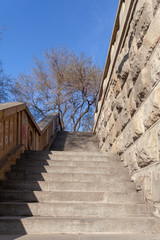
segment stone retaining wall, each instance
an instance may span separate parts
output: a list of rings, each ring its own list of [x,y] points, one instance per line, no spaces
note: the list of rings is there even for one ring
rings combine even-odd
[[[160,157],[160,0],[143,0],[133,1],[127,0],[125,1],[120,1],[113,34],[118,36],[114,40],[112,35],[110,49],[108,55],[95,114],[95,124],[94,128],[99,140],[99,146],[101,150],[119,154],[125,166],[129,168],[129,171],[137,185],[137,190],[144,189],[145,197],[148,201],[156,202],[160,202],[160,191],[155,189],[159,188],[160,182],[159,163]],[[123,10],[123,15],[119,13]],[[114,45],[115,52],[112,51]],[[126,25],[122,26],[123,21]],[[117,35],[121,32],[121,36]]]

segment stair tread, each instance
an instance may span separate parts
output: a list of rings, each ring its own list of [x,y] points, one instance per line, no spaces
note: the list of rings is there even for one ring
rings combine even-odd
[[[96,136],[91,133],[83,133],[59,132],[49,151],[26,151],[13,167],[11,172],[6,175],[8,179],[1,183],[0,196],[0,233],[30,233],[56,233],[60,232],[67,233],[73,233],[77,232],[82,233],[90,232],[91,233],[98,232],[102,234],[114,232],[125,233],[160,233],[160,221],[152,215],[152,210],[151,206],[144,202],[142,193],[136,192],[135,184],[131,181],[127,169],[123,167],[119,157],[115,154],[98,152]],[[62,149],[65,151],[57,151]]]

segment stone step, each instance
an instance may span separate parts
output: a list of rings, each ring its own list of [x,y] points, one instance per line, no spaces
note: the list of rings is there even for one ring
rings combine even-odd
[[[108,167],[110,166],[104,167],[96,167],[98,168],[92,167],[64,167],[44,166],[31,166],[33,167],[27,166],[18,166],[14,165],[16,166],[12,166],[12,171],[21,172],[28,172],[39,173],[43,172],[52,173],[76,173],[93,174],[105,174],[110,173],[115,174],[120,173],[124,174],[123,173],[127,174],[127,169],[123,168],[115,167]]]
[[[48,233],[117,233],[123,233],[123,234],[127,233],[132,234],[130,233],[139,234],[160,234],[160,223],[159,219],[154,218],[150,217],[146,217],[132,218],[134,217],[126,218],[83,218],[71,218],[67,217],[63,218],[45,217],[0,217],[0,233],[6,234],[24,234],[29,233],[27,234]]]
[[[124,168],[121,163],[117,161],[117,162],[105,161],[82,161],[64,160],[36,160],[36,159],[32,161],[28,161],[28,159],[20,159],[17,161],[17,165],[20,167],[21,166],[55,166],[74,167],[106,167],[111,166],[109,167],[115,166],[119,168]]]
[[[64,136],[68,137],[71,136],[75,136],[82,137],[80,136],[85,137],[96,137],[96,135],[92,132],[78,131],[79,132],[67,131],[60,131],[57,133],[57,137],[60,136],[66,137]]]
[[[96,136],[90,135],[91,136],[87,136],[81,135],[82,136],[78,135],[67,135],[67,136],[65,139],[63,135],[57,135],[55,140],[57,140],[54,142],[57,142],[58,139],[63,139],[64,141],[67,140],[65,141],[72,139],[76,139],[80,140],[83,139],[87,141],[97,141],[97,140]]]
[[[33,160],[40,160],[38,161],[50,159],[53,160],[64,160],[81,161],[96,161],[115,162],[120,162],[120,158],[116,155],[107,154],[103,153],[91,152],[90,154],[83,152],[57,151],[42,152],[40,151],[34,151],[32,155],[30,152],[28,152],[22,155],[22,159]]]
[[[117,156],[107,156],[109,157],[103,156],[88,156],[78,155],[78,152],[77,155],[70,155],[54,154],[49,154],[46,156],[40,155],[42,156],[32,155],[34,156],[30,155],[29,156],[23,155],[23,158],[19,159],[23,161],[23,159],[29,161],[35,161],[50,160],[67,161],[86,161],[103,162],[101,161],[108,163],[118,163],[122,164]]]
[[[19,190],[19,189],[23,190],[42,191],[53,191],[57,190],[78,191],[110,191],[119,191],[117,192],[124,191],[135,191],[135,187],[134,183],[122,182],[117,182],[117,184],[111,184],[107,182],[63,182],[47,181],[49,182],[43,181],[4,181],[6,182],[1,182],[1,188],[4,189],[15,189]]]
[[[38,216],[67,217],[119,217],[117,218],[124,217],[147,217],[151,216],[151,209],[150,205],[144,204],[120,204],[98,203],[89,203],[91,202],[85,203],[65,202],[43,203],[24,203],[18,202],[20,203],[14,202],[1,202],[0,205],[0,216]]]
[[[7,175],[7,179],[12,180],[24,180],[47,181],[60,181],[85,182],[108,182],[117,184],[117,182],[130,182],[130,178],[128,174],[121,174],[117,173],[116,175],[108,174],[93,174],[73,173],[37,173],[19,172],[10,172],[5,175]]]
[[[97,147],[97,152],[98,150],[98,142],[94,139],[90,138],[92,139],[88,139],[81,137],[82,138],[77,137],[73,137],[67,138],[64,142],[62,137],[58,137],[54,143],[53,142],[52,147],[55,146],[59,145],[60,146],[64,146],[74,144],[76,144],[71,146],[71,147],[76,146],[79,144],[79,147],[82,147],[84,145],[90,146],[94,146]]]
[[[83,152],[87,150],[88,148],[88,152],[97,152],[98,147],[90,144],[82,143],[84,144],[77,142],[71,142],[69,143],[68,143],[64,145],[53,146],[51,149],[54,151],[70,151],[72,149],[76,152]],[[74,144],[74,149],[73,147]]]
[[[40,202],[46,202],[65,201],[82,202],[80,201],[87,202],[96,202],[117,203],[144,203],[143,196],[142,192],[113,192],[109,191],[103,192],[85,192],[79,191],[75,192],[67,191],[58,191],[58,190],[53,192],[37,191],[28,191],[2,190],[4,191],[0,191],[0,201],[9,201]]]
[[[11,240],[15,239],[22,240],[63,240],[160,240],[160,234],[125,234],[121,233],[117,234],[109,233],[101,233],[89,234],[85,233],[81,234],[75,233],[67,234],[59,233],[47,234],[49,233],[46,233],[42,234],[32,234],[16,235],[18,234],[10,235],[2,234],[0,235],[0,239],[5,240]]]
[[[109,153],[105,152],[87,152],[89,151],[83,152],[68,151],[64,152],[66,151],[62,152],[56,151],[49,150],[51,151],[46,151],[32,150],[34,151],[25,150],[24,154],[21,155],[23,156],[27,156],[27,157],[31,156],[35,156],[39,157],[42,156],[47,157],[49,155],[54,155],[58,156],[56,155],[66,156],[70,155],[71,156],[80,156],[89,157],[91,156],[102,157],[100,156],[105,157],[115,157],[119,158],[120,157],[116,154]]]
[[[96,141],[90,140],[83,139],[73,138],[75,139],[71,138],[73,139],[68,139],[63,143],[61,139],[56,139],[58,140],[54,143],[53,144],[51,149],[54,150],[54,147],[60,146],[62,147],[66,147],[66,146],[70,147],[70,151],[74,149],[74,148],[79,146],[79,149],[85,147],[85,146],[90,147],[92,148],[93,146],[96,150],[97,152],[98,150],[98,143]],[[86,149],[87,151],[87,148]]]

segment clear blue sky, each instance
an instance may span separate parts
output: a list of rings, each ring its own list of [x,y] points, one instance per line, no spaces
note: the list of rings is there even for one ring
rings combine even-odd
[[[42,52],[49,47],[59,47],[60,45],[64,45],[74,50],[77,54],[83,52],[90,56],[92,56],[94,61],[102,67],[104,67],[114,22],[119,1],[120,0],[0,0],[0,26],[5,25],[7,29],[2,35],[2,39],[0,42],[0,59],[3,61],[5,73],[11,75],[11,77],[16,77],[21,72],[29,72],[32,65],[32,60],[33,56],[40,57]]]

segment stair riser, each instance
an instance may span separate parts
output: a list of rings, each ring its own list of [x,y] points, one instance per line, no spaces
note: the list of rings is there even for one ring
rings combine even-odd
[[[22,166],[53,166],[70,167],[104,167],[113,167],[113,165],[118,167],[121,168],[124,166],[121,166],[119,162],[114,162],[114,165],[113,162],[106,161],[74,161],[70,160],[66,161],[62,160],[46,160],[39,161],[35,160],[31,161],[25,160],[18,160],[17,163],[19,167]]]
[[[13,166],[12,169],[13,171],[20,172],[28,172],[39,173],[43,172],[52,173],[76,173],[91,174],[95,173],[96,174],[105,174],[110,173],[112,174],[123,173],[127,174],[126,169],[120,168],[113,168],[109,167],[101,168],[97,168],[89,167],[91,168],[81,167],[54,167],[50,166],[36,167],[23,167]]]
[[[36,182],[29,182],[25,181],[27,182],[7,182],[3,184],[3,188],[8,189],[21,189],[38,191],[52,191],[57,190],[80,191],[119,191],[117,192],[124,191],[134,191],[136,186],[126,183],[125,184],[118,182],[115,187],[114,183],[113,185],[106,183],[93,183],[69,182],[42,182],[44,181]]]
[[[0,194],[0,201],[14,201],[35,202],[45,202],[66,201],[74,201],[74,202],[78,201],[89,202],[96,202],[117,203],[144,203],[144,202],[142,194],[136,193],[137,192],[130,193],[126,193],[98,192],[63,192],[39,192],[41,191],[33,192],[9,192],[1,191]]]
[[[45,156],[41,155],[28,155],[30,156],[24,155],[22,159],[27,159],[27,161],[31,161],[38,160],[36,161],[47,160],[54,160],[73,161],[95,161],[114,162],[120,162],[120,160],[113,156],[108,157],[104,156],[92,156],[78,155],[78,152],[77,155],[72,155],[60,154],[56,154],[52,153],[54,154],[49,154]]]
[[[128,233],[132,233],[153,234],[160,233],[160,227],[157,219],[131,219],[133,218],[127,219],[83,219],[61,219],[55,218],[57,219],[41,218],[42,219],[34,218],[23,218],[18,220],[12,219],[6,219],[0,220],[0,233],[14,234],[37,233],[76,233],[99,233],[124,233],[122,234]]]
[[[65,152],[55,151],[49,150],[51,151],[30,151],[26,150],[22,155],[23,156],[28,156],[26,157],[33,156],[38,156],[36,157],[43,156],[45,157],[53,155],[56,156],[79,156],[90,157],[94,156],[103,157],[107,158],[108,157],[119,159],[118,155],[110,153],[102,152],[95,152],[91,153],[87,151],[85,152],[78,152],[78,153],[74,151]]]
[[[109,175],[99,174],[70,174],[72,173],[67,174],[63,173],[59,174],[47,173],[27,173],[21,172],[15,173],[17,172],[12,172],[7,174],[7,178],[10,180],[21,180],[40,181],[60,181],[85,182],[108,182],[113,184],[119,182],[129,182],[130,180],[128,175],[127,174],[117,175],[117,174],[112,176],[108,174]]]
[[[117,204],[103,204],[101,203],[97,204],[89,203],[91,204],[83,203],[64,203],[30,203],[29,204],[23,203],[14,204],[0,203],[0,216],[39,216],[72,217],[120,217],[148,217],[151,212],[151,211],[147,205],[123,204],[125,205]]]

